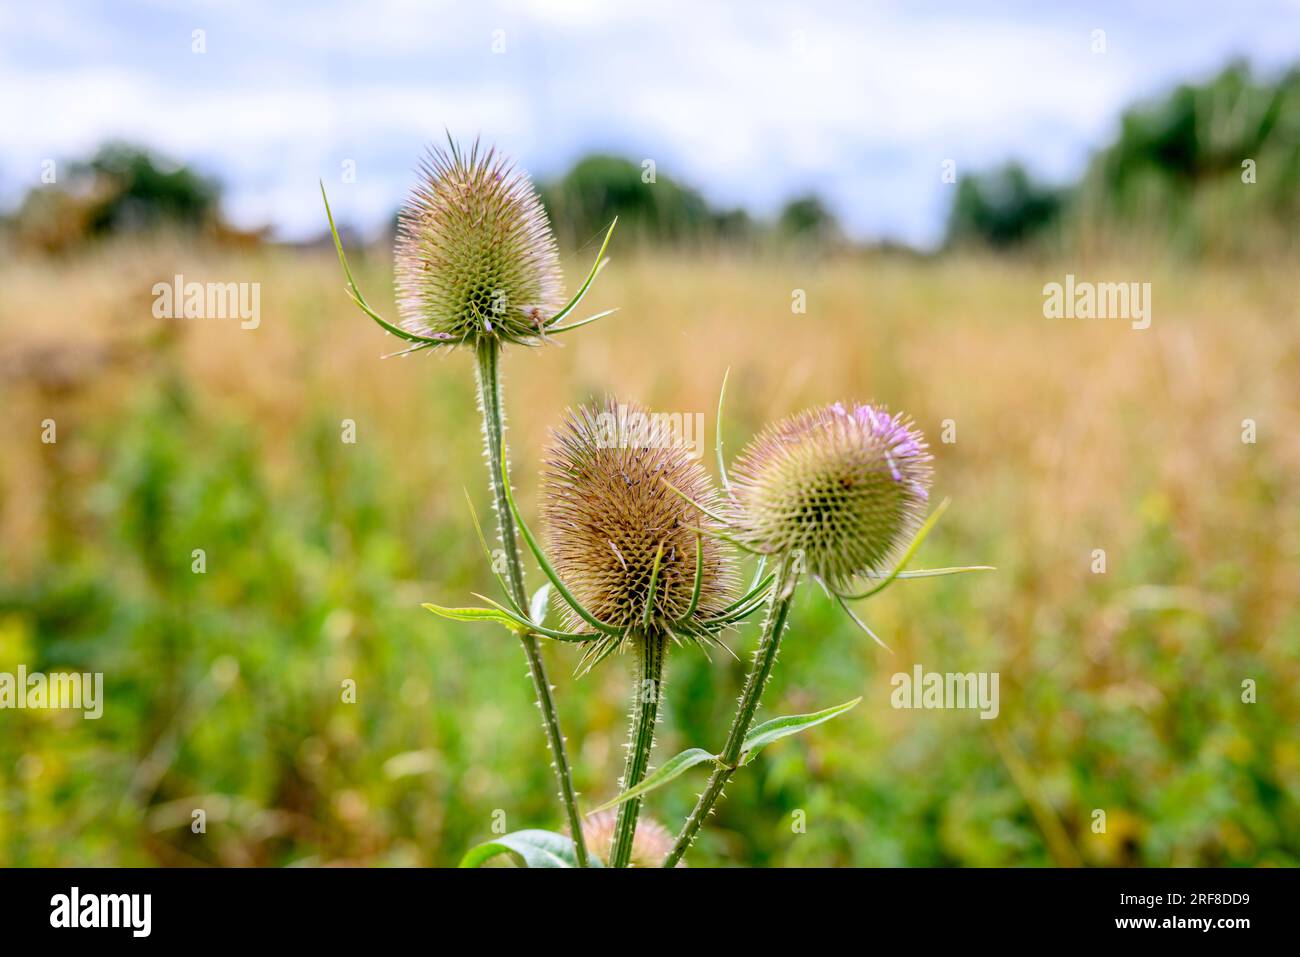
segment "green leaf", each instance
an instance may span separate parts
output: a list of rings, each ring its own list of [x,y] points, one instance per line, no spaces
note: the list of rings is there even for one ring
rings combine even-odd
[[[453,608],[441,606],[431,603],[423,603],[422,607],[444,618],[460,621],[490,621],[499,623],[514,631],[526,630],[516,622],[503,611],[487,608]]]
[[[654,602],[663,551],[663,544],[661,541],[656,552],[651,572],[643,618],[643,628],[648,630],[651,625],[655,606]]]
[[[595,262],[586,279],[569,302],[554,316],[546,321],[544,328],[550,330],[571,313],[583,299],[592,285],[596,277],[607,262],[604,255],[609,243],[618,220],[617,215],[609,226],[603,242],[596,256]],[[596,317],[562,328],[574,328],[607,314],[607,312]]]
[[[748,764],[758,750],[778,739],[801,732],[827,721],[851,709],[863,699],[859,697],[850,701],[815,713],[780,717],[765,722],[752,729],[746,736],[742,744],[742,751],[746,753],[741,764]]]
[[[504,458],[500,474],[501,487],[508,506],[514,519],[519,533],[532,553],[540,568],[567,604],[585,621],[599,632],[606,635],[623,636],[623,630],[607,624],[599,620],[582,606],[567,588],[546,556],[540,544],[524,519],[514,498]]]
[[[555,335],[585,326],[613,314],[618,312],[619,308],[615,307],[595,314],[578,321],[571,322],[560,326],[550,327],[546,329],[546,335]]]
[[[996,571],[996,566],[974,565],[972,566],[961,566],[914,570],[899,572],[895,577],[900,580],[906,580],[936,577],[942,577],[951,575],[982,571]],[[867,576],[871,577],[882,577],[880,576]]]
[[[522,618],[488,597],[475,593],[476,596],[494,606],[493,608],[450,608],[426,602],[421,606],[442,617],[459,621],[488,621],[500,624],[516,634],[523,635],[533,632],[557,640],[583,643],[591,640],[591,635],[562,632],[536,625]]]
[[[721,614],[725,615],[738,610],[752,601],[764,595],[775,578],[775,574],[769,574],[757,581],[749,591],[722,610]],[[764,563],[766,559],[760,559],[760,565]]]
[[[848,600],[858,600],[870,597],[882,591],[903,573],[904,569],[950,504],[950,499],[945,498],[924,522],[890,574],[880,581],[878,585],[858,594],[844,594],[836,593],[840,598]]]
[[[349,296],[356,305],[387,332],[409,342],[418,343],[425,347],[433,347],[451,344],[447,341],[417,335],[390,323],[377,314],[370,306],[361,293],[350,270],[332,214],[322,181],[320,186],[334,245],[347,282],[347,291]]]
[[[566,835],[539,829],[529,829],[508,834],[476,846],[466,853],[458,865],[462,868],[477,868],[482,866],[485,862],[503,854],[509,854],[519,866],[530,868],[574,868],[578,866],[573,840]],[[590,861],[592,866],[602,866],[593,857]]]
[[[494,558],[486,540],[479,518],[468,489],[463,489],[477,537],[489,566],[509,604],[514,611],[522,614],[522,610],[517,607],[511,591],[502,575],[496,571]]]
[[[624,792],[614,799],[598,807],[593,812],[612,808],[632,798],[639,797],[673,780],[694,766],[715,760],[715,755],[703,749],[693,747],[676,755],[647,777],[637,786]]]
[[[842,596],[835,594],[834,598],[841,608],[855,624],[877,644],[884,649],[892,654],[892,650],[870,627],[862,618],[855,613]]]
[[[691,600],[686,611],[679,620],[690,623],[694,616],[698,607],[702,591],[702,584],[704,567],[702,541],[702,536],[697,535],[695,544],[696,560]]]
[[[696,509],[716,522],[723,527],[727,527],[728,523],[726,518],[711,510],[702,504],[696,501],[675,486],[665,477],[661,476],[660,481],[674,493]]]
[[[552,587],[549,582],[539,587],[532,596],[530,603],[530,618],[537,625],[544,625],[547,611],[550,592]]]

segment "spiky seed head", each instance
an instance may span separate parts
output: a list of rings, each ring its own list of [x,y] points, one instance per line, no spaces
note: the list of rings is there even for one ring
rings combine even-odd
[[[730,475],[740,539],[760,550],[783,554],[802,553],[804,570],[837,586],[868,573],[880,573],[917,530],[923,519],[932,479],[931,456],[923,436],[908,418],[872,405],[835,404],[802,412],[769,426],[744,449]]]
[[[494,336],[503,341],[533,344],[541,340],[542,326],[562,306],[563,283],[556,244],[545,209],[526,174],[491,148],[482,153],[477,140],[468,153],[452,143],[446,151],[432,147],[419,169],[420,178],[399,213],[394,265],[401,327],[417,335],[472,345],[479,337]]]
[[[641,814],[633,840],[630,861],[632,867],[659,867],[674,845],[673,836],[664,826]],[[616,808],[590,814],[583,819],[582,830],[589,852],[607,864],[612,848],[618,813]],[[685,867],[684,862],[679,861],[676,867]]]
[[[561,578],[587,610],[611,626],[639,628],[645,610],[656,553],[662,544],[652,622],[662,627],[688,612],[695,582],[697,529],[716,531],[719,525],[682,498],[682,494],[714,511],[720,505],[716,491],[702,464],[664,422],[638,403],[622,404],[612,399],[568,410],[563,427],[553,430],[542,487],[542,506],[553,563]],[[698,621],[718,614],[734,597],[736,575],[732,556],[715,537],[701,537],[703,560],[700,598],[692,619]],[[578,631],[590,629],[569,610],[569,626]]]

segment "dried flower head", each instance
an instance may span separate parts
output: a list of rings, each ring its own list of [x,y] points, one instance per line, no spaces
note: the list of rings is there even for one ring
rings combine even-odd
[[[774,553],[802,553],[805,571],[838,586],[858,576],[881,572],[922,523],[932,477],[931,458],[924,438],[908,418],[871,405],[834,405],[802,412],[768,427],[743,451],[730,475],[740,538],[753,548]]]
[[[674,845],[673,835],[662,825],[652,819],[642,816],[638,825],[632,844],[630,867],[659,867]],[[593,813],[583,819],[582,830],[589,851],[603,862],[608,862],[614,836],[618,811],[612,809]],[[679,861],[676,867],[685,867],[684,862]]]
[[[718,505],[718,496],[708,474],[689,448],[664,425],[665,417],[652,416],[643,406],[608,401],[568,411],[564,425],[553,433],[542,490],[543,509],[554,567],[580,603],[600,621],[617,628],[637,628],[644,615],[657,553],[660,557],[652,622],[665,629],[691,611],[690,621],[697,624],[719,613],[733,597],[736,579],[732,558],[716,538],[698,535],[694,529],[712,530],[716,525],[666,484],[704,505]],[[699,598],[691,612],[697,566],[697,540],[703,556]],[[568,620],[576,631],[585,624],[571,611]]]
[[[446,152],[432,147],[420,170],[421,179],[400,211],[395,253],[395,269],[401,327],[414,335],[452,342],[473,342],[483,336],[494,336],[505,342],[536,343],[544,325],[562,304],[563,282],[554,235],[542,204],[527,175],[491,148],[481,153],[477,140],[467,154],[452,142]]]

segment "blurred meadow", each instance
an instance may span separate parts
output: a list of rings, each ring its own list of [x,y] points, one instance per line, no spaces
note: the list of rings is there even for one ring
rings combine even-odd
[[[899,583],[856,609],[893,650],[880,649],[816,588],[803,589],[759,718],[806,712],[864,696],[844,717],[774,744],[735,778],[689,857],[691,866],[1296,866],[1300,861],[1300,69],[1263,78],[1238,63],[1130,107],[1072,184],[1042,184],[1019,164],[959,170],[937,248],[856,239],[816,191],[796,192],[771,217],[714,205],[668,166],[650,183],[636,154],[589,153],[540,183],[573,287],[587,272],[609,218],[620,215],[611,258],[580,314],[620,306],[620,313],[540,349],[507,348],[503,361],[514,486],[530,519],[546,435],[568,406],[612,391],[666,413],[703,414],[710,471],[719,385],[730,369],[723,433],[729,457],[766,422],[813,404],[858,398],[912,414],[934,448],[937,501],[953,501],[915,565],[994,564],[996,572]],[[490,516],[469,356],[380,358],[400,347],[350,304],[333,250],[317,236],[292,241],[227,220],[220,180],[139,147],[107,139],[69,161],[57,184],[31,186],[0,224],[0,672],[103,672],[103,718],[56,710],[0,711],[0,865],[452,865],[494,829],[562,828],[555,784],[518,641],[499,627],[435,619],[420,602],[464,605],[493,584],[465,501]],[[584,808],[609,800],[622,767],[631,662],[619,657],[576,679],[577,648],[544,644]],[[687,747],[720,748],[759,625],[755,619],[727,636],[733,654],[672,650],[655,763]],[[1151,283],[1151,323],[1045,318],[1043,286],[1067,279]],[[892,708],[892,675],[925,671],[999,673],[1000,713]],[[155,318],[154,284],[186,281],[258,283],[261,320]],[[394,316],[391,237],[343,230],[360,287],[382,315]],[[704,781],[700,767],[648,797],[643,814],[676,832]],[[341,223],[373,196],[332,174],[325,182]],[[294,183],[316,204],[316,172]]]
[[[1152,328],[1041,317],[1041,288],[1064,264],[963,255],[932,261],[876,253],[801,257],[617,251],[589,304],[624,311],[558,346],[507,352],[505,367],[516,482],[529,507],[541,445],[564,405],[612,390],[672,411],[705,412],[709,448],[721,374],[732,368],[725,436],[732,452],[764,421],[808,404],[853,395],[911,411],[935,445],[938,493],[955,504],[919,557],[922,565],[993,563],[997,573],[901,584],[862,610],[895,653],[882,651],[813,590],[802,597],[763,713],[795,713],[866,695],[850,715],[772,748],[735,783],[691,859],[697,865],[1295,864],[1300,853],[1300,611],[1296,610],[1300,468],[1300,284],[1294,262],[1201,265],[1070,262],[1088,275],[1149,275],[1155,290]],[[0,744],[0,861],[9,864],[448,864],[490,832],[494,810],[504,809],[510,828],[559,825],[551,775],[517,642],[494,626],[451,626],[417,607],[428,599],[460,604],[490,583],[461,489],[487,514],[469,363],[464,357],[379,359],[391,343],[347,302],[330,252],[234,251],[159,238],[108,243],[70,260],[12,258],[3,265],[4,427],[0,666],[104,671],[108,703],[98,722],[74,712],[7,712]],[[621,765],[628,661],[573,679],[574,649],[546,649],[585,801],[606,800]],[[669,659],[667,710],[656,754],[720,742],[744,669],[735,659],[680,650]],[[223,320],[153,320],[148,288],[173,272],[247,278],[263,287],[259,329]],[[917,663],[932,671],[1000,671],[1001,715],[891,709],[889,676]],[[673,827],[688,810],[699,782],[686,777],[651,797],[646,812]],[[390,258],[384,249],[358,259],[361,288],[391,314]],[[748,624],[730,642],[744,660],[756,626]],[[791,314],[791,289],[807,290],[807,314]],[[208,811],[207,834],[190,833],[193,808]],[[1242,419],[1258,420],[1258,442],[1242,444]],[[1092,549],[1106,548],[1107,573],[1091,573]],[[1244,678],[1258,682],[1258,703],[1241,703]],[[57,443],[38,440],[45,418],[57,421]],[[190,571],[194,548],[206,550],[206,574]],[[1106,834],[1090,831],[1095,808],[1107,811]],[[356,421],[356,444],[341,442],[342,420]],[[956,442],[939,442],[943,419],[955,420]],[[339,700],[347,678],[357,682],[356,704]]]

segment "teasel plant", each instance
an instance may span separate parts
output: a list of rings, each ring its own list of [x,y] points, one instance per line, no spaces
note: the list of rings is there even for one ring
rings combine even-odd
[[[763,692],[773,672],[797,587],[804,576],[815,580],[877,644],[885,645],[847,603],[870,598],[899,580],[990,570],[990,566],[966,566],[906,571],[906,566],[947,507],[947,500],[927,515],[933,460],[924,439],[909,418],[870,404],[835,404],[808,410],[768,426],[743,449],[729,476],[722,454],[720,395],[716,449],[717,462],[725,495],[720,508],[664,481],[712,525],[701,533],[714,535],[759,558],[756,579],[764,584],[765,617],[754,656],[723,748],[717,753],[694,747],[675,756],[613,803],[640,798],[699,764],[712,764],[710,778],[663,862],[667,868],[679,864],[732,777],[767,744],[830,720],[855,706],[860,698],[815,713],[776,718],[753,727]]]
[[[565,611],[566,627],[589,638],[578,669],[584,673],[616,651],[630,653],[634,662],[627,754],[621,786],[625,792],[641,783],[647,773],[664,695],[665,664],[670,643],[695,645],[706,650],[717,645],[737,580],[728,546],[717,538],[705,538],[691,505],[670,490],[670,484],[696,500],[720,505],[710,476],[679,437],[650,426],[654,421],[645,407],[608,398],[604,404],[571,410],[563,427],[553,433],[540,499],[557,582],[566,583],[573,599]],[[630,862],[641,800],[632,799],[620,805],[607,863],[622,868]]]
[[[770,581],[758,583],[736,598],[737,577],[730,549],[709,516],[699,517],[691,501],[717,507],[722,504],[704,467],[677,438],[643,428],[652,419],[641,405],[611,400],[571,410],[562,426],[554,431],[541,484],[542,511],[550,555],[519,512],[507,477],[503,477],[507,502],[521,535],[563,606],[562,630],[536,624],[544,615],[535,613],[532,623],[543,636],[583,647],[576,671],[583,675],[618,652],[634,658],[628,745],[620,797],[595,810],[597,814],[620,804],[612,826],[607,857],[598,863],[626,868],[636,856],[637,823],[641,802],[634,793],[649,771],[656,727],[663,711],[665,663],[670,646],[722,647],[722,633],[760,608]],[[538,830],[509,835],[487,846],[495,853],[509,852],[531,866],[538,866],[537,845],[563,857],[562,836]],[[517,630],[528,624],[505,605],[479,594],[489,607],[459,608],[425,605],[438,614],[457,620],[492,620]],[[478,847],[465,858],[469,864],[481,862],[483,850]]]
[[[571,835],[569,856],[578,867],[588,863],[577,802],[558,713],[531,617],[539,602],[529,602],[514,519],[505,501],[508,464],[500,368],[503,345],[538,346],[616,312],[612,308],[579,320],[570,319],[608,261],[604,257],[617,220],[610,224],[590,272],[566,302],[556,242],[546,212],[529,178],[507,158],[477,141],[466,151],[449,137],[446,149],[431,147],[418,172],[418,181],[400,212],[395,252],[398,320],[390,323],[364,297],[350,270],[322,182],[322,198],[350,300],[388,334],[402,341],[403,347],[385,358],[460,349],[473,353],[490,487],[506,573],[503,582],[507,607],[520,623],[516,631],[522,643]]]

